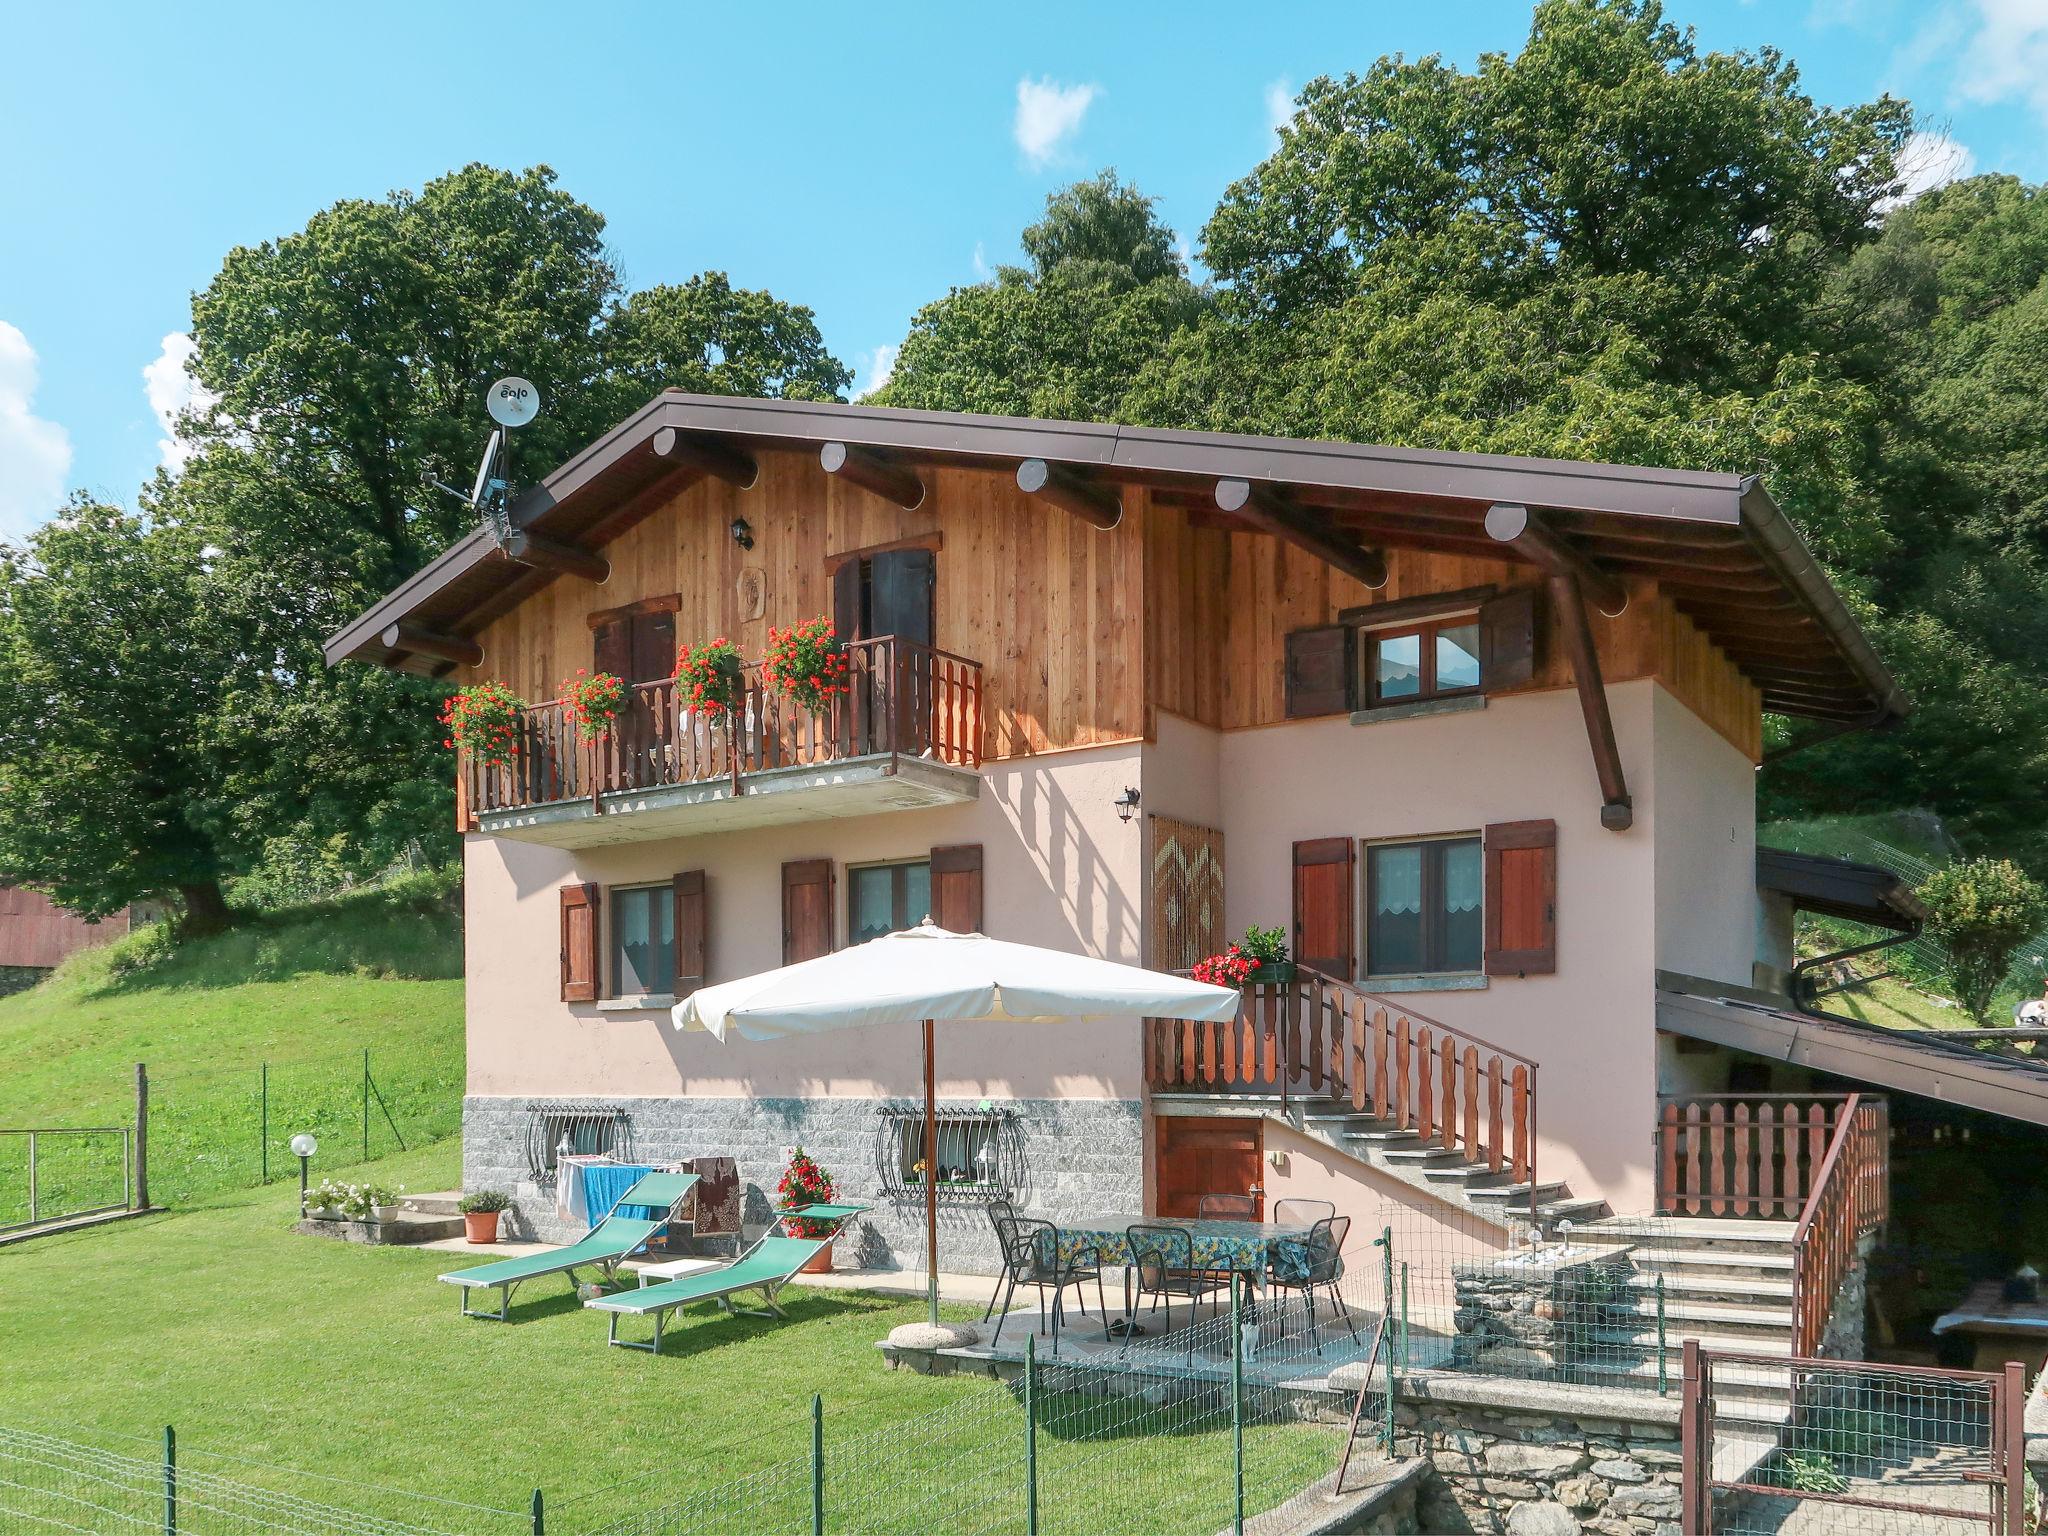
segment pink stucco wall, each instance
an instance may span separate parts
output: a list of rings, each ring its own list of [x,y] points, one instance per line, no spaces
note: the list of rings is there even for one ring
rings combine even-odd
[[[1120,822],[1111,802],[1138,779],[1139,749],[1126,745],[991,764],[977,801],[962,806],[801,823],[714,836],[568,851],[476,835],[466,839],[468,1091],[476,1095],[902,1096],[922,1092],[917,1028],[857,1030],[811,1042],[723,1045],[707,1036],[678,1034],[663,1009],[620,1012],[559,1001],[559,885],[578,880],[609,886],[664,880],[682,868],[707,870],[711,979],[730,979],[781,965],[781,864],[828,855],[841,865],[835,924],[845,931],[845,863],[920,858],[934,845],[981,843],[984,850],[984,928],[1000,937],[1134,962],[1139,959],[1141,824]],[[1138,1025],[1123,1021],[1059,1026],[948,1026],[938,1046],[939,1092],[947,1096],[1137,1098],[1141,1091]]]

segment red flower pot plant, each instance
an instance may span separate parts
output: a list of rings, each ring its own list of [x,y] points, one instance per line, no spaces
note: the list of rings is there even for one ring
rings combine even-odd
[[[608,672],[591,673],[580,668],[573,677],[564,680],[561,687],[564,715],[576,726],[580,739],[587,743],[597,740],[611,730],[625,704],[627,688],[622,679]]]
[[[834,1180],[800,1147],[796,1147],[777,1186],[777,1208],[786,1211],[811,1205],[831,1203],[835,1197]],[[790,1236],[808,1239],[828,1238],[834,1236],[839,1225],[831,1221],[809,1220],[796,1216],[783,1216],[782,1226]],[[804,1266],[805,1273],[827,1273],[832,1269],[832,1248],[828,1245]]]
[[[679,649],[675,677],[678,708],[697,711],[715,720],[736,710],[743,693],[743,664],[739,648],[723,636],[695,646],[685,645]]]
[[[499,682],[485,682],[464,687],[448,697],[438,718],[445,730],[444,746],[467,754],[471,760],[487,767],[509,768],[517,754],[520,716],[528,706],[508,686]]]
[[[830,619],[818,617],[780,629],[770,626],[769,641],[762,663],[763,679],[808,714],[819,716],[826,712],[832,699],[850,692],[850,661]]]

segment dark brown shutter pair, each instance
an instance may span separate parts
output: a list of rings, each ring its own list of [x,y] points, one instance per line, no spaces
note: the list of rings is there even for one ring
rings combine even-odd
[[[1552,974],[1556,971],[1556,822],[1542,820],[1494,824],[1484,830],[1485,894],[1484,970],[1495,977]],[[1356,970],[1356,844],[1347,837],[1298,841],[1293,848],[1293,950],[1298,964],[1348,982]]]
[[[1364,691],[1357,682],[1359,632],[1351,622],[1292,631],[1285,638],[1285,717],[1306,718],[1346,712],[1365,704]],[[1478,603],[1482,689],[1488,693],[1525,685],[1533,678],[1536,654],[1536,589],[1524,586]],[[1372,606],[1366,610],[1375,622],[1398,619],[1405,608],[1420,619],[1442,610],[1441,599],[1421,599]]]
[[[592,1002],[603,996],[601,925],[602,891],[597,884],[583,883],[560,886],[560,959],[561,999],[566,1002]],[[708,892],[704,870],[678,872],[672,879],[676,975],[673,989],[680,996],[704,984],[708,971]]]

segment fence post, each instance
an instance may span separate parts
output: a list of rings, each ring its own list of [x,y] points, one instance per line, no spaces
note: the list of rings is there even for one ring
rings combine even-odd
[[[1407,1261],[1402,1261],[1400,1267],[1401,1280],[1398,1355],[1401,1367],[1404,1371],[1410,1368],[1411,1362],[1409,1348],[1409,1284],[1410,1266]]]
[[[175,1430],[171,1425],[165,1425],[163,1443],[164,1514],[163,1521],[164,1536],[175,1536],[177,1529],[177,1495]]]
[[[1383,1283],[1382,1330],[1386,1319],[1395,1315],[1394,1274],[1394,1250],[1391,1224],[1383,1227],[1380,1245],[1383,1249],[1382,1260]],[[1394,1376],[1390,1360],[1388,1364],[1382,1439],[1389,1458],[1394,1454],[1395,1440],[1395,1403]]]
[[[1243,1400],[1243,1338],[1241,1278],[1234,1270],[1231,1277],[1231,1340],[1232,1442],[1234,1489],[1233,1532],[1242,1536],[1245,1523],[1245,1478]]]
[[[143,1210],[149,1208],[147,1169],[148,1083],[145,1063],[138,1062],[135,1067],[135,1126],[133,1152],[133,1210]]]
[[[37,1131],[30,1129],[27,1134],[27,1156],[28,1222],[32,1226],[38,1222],[39,1215]]]
[[[368,1162],[370,1154],[369,1142],[370,1132],[370,1049],[366,1047],[363,1051],[361,1161]]]
[[[2027,1396],[2027,1377],[2025,1365],[2009,1360],[2003,1367],[2003,1411],[2006,1420],[2001,1438],[2005,1441],[2003,1468],[2006,1477],[2005,1522],[2008,1536],[2023,1536],[2028,1516],[2026,1493],[2027,1469],[2025,1459],[2026,1442],[2025,1411]]]
[[[1656,1309],[1658,1364],[1658,1391],[1661,1397],[1669,1392],[1667,1342],[1666,1284],[1665,1277],[1661,1271],[1656,1275]]]
[[[822,1394],[814,1394],[811,1411],[811,1440],[812,1530],[813,1536],[825,1536],[824,1465]]]
[[[531,1536],[544,1536],[545,1522],[543,1494],[541,1488],[535,1487],[530,1504]]]
[[[1701,1363],[1698,1339],[1688,1337],[1683,1344],[1682,1374],[1683,1392],[1681,1408],[1682,1536],[1702,1536],[1710,1530],[1711,1468],[1702,1464],[1702,1458],[1711,1455],[1712,1446],[1703,1433]]]
[[[1026,1518],[1027,1536],[1037,1536],[1039,1528],[1038,1500],[1037,1425],[1037,1372],[1035,1354],[1035,1333],[1027,1333],[1025,1356],[1026,1474]]]
[[[268,1065],[266,1060],[260,1064],[260,1155],[261,1183],[268,1186],[268,1152],[269,1146],[268,1123]]]

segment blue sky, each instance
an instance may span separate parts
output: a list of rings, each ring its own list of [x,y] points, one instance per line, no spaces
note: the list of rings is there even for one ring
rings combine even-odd
[[[632,287],[679,279],[710,267],[815,309],[830,345],[871,383],[917,306],[1017,255],[1016,236],[1055,186],[1111,163],[1154,195],[1191,245],[1224,188],[1270,149],[1276,105],[1314,75],[1361,69],[1382,52],[1440,53],[1463,64],[1526,36],[1528,8],[1506,0],[1244,6],[1039,4],[1028,8],[800,5],[596,7],[446,4],[57,6],[0,0],[0,386],[0,536],[18,536],[75,485],[124,502],[166,456],[161,412],[181,399],[180,344],[192,292],[210,279],[228,248],[289,232],[337,198],[378,196],[469,161],[553,165],[568,189],[606,215],[612,252]],[[1814,95],[1840,105],[1889,91],[1909,97],[1948,142],[1929,154],[1930,177],[1959,166],[2048,177],[2048,0],[1674,0],[1668,10],[1713,49],[1776,46],[1797,60]]]

